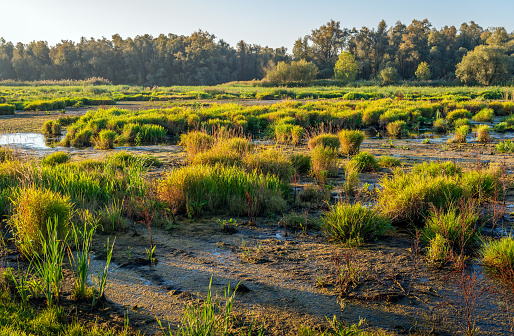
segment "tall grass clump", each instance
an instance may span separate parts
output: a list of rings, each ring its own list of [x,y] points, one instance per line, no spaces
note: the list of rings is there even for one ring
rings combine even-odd
[[[101,130],[97,137],[93,137],[93,141],[95,144],[95,148],[98,149],[102,149],[104,150],[109,149],[113,149],[114,147],[114,142],[117,136],[117,133],[111,130]]]
[[[70,202],[67,197],[64,197],[59,194],[47,189],[41,189],[30,187],[17,190],[13,203],[14,209],[11,224],[15,232],[17,246],[23,254],[30,256],[34,253],[39,253],[49,233],[47,230],[49,222],[53,223],[53,229],[57,235],[56,239],[63,240],[68,231],[72,211]]]
[[[398,138],[405,134],[407,130],[407,124],[406,122],[402,120],[397,120],[399,121],[394,121],[387,124],[386,128],[389,135],[392,137]]]
[[[340,140],[338,136],[333,134],[320,134],[308,140],[308,145],[309,149],[313,150],[314,148],[318,146],[327,147],[336,150],[338,150],[341,144]]]
[[[329,177],[336,177],[338,174],[338,161],[337,152],[332,149],[319,146],[312,151],[311,156],[311,173],[318,181],[323,182]]]
[[[190,160],[194,158],[198,153],[211,149],[214,143],[214,138],[206,133],[197,131],[181,134],[179,145],[184,147],[187,153]]]
[[[169,206],[174,213],[186,213],[191,216],[197,215],[207,212],[216,212],[234,214],[245,214],[256,215],[265,212],[271,212],[282,211],[286,205],[285,198],[289,190],[289,186],[274,175],[265,175],[254,172],[248,173],[237,167],[195,165],[172,170],[167,173],[165,177],[158,182],[157,191],[158,197]]]
[[[467,125],[463,125],[458,127],[455,129],[454,137],[453,138],[449,140],[449,142],[458,143],[465,143],[467,142],[466,138],[467,136],[470,132],[470,127]]]
[[[490,127],[486,125],[479,125],[476,130],[477,137],[477,141],[480,142],[490,142]]]
[[[60,123],[57,121],[47,121],[43,124],[42,129],[42,133],[47,136],[57,136],[61,135],[62,128]]]
[[[0,106],[0,115],[13,115],[15,112],[15,105],[3,103],[1,103]]]
[[[491,240],[484,243],[480,251],[482,262],[486,269],[487,273],[500,279],[503,281],[514,282],[514,239],[511,235],[507,237],[503,237],[498,240]]]
[[[44,157],[41,161],[42,164],[47,165],[53,166],[66,163],[70,161],[71,159],[70,155],[64,152],[59,151],[48,155]]]
[[[373,155],[363,151],[354,156],[350,161],[350,162],[354,164],[356,168],[359,172],[369,172],[376,171],[380,169],[380,165],[376,159]]]
[[[393,175],[384,177],[381,181],[382,189],[379,194],[378,203],[383,213],[394,221],[402,223],[411,223],[419,225],[423,218],[427,215],[429,210],[433,207],[437,209],[446,209],[452,204],[463,198],[468,197],[466,193],[466,188],[454,179],[446,176],[432,176],[424,174],[420,174],[406,173],[399,170],[395,170]]]
[[[72,265],[75,275],[75,286],[73,292],[73,296],[79,299],[88,297],[91,293],[88,288],[87,283],[89,272],[89,267],[92,250],[91,251],[93,235],[96,229],[96,223],[92,220],[93,216],[86,210],[83,214],[83,227],[79,228],[78,226],[72,225],[71,233],[73,238],[74,246],[76,250],[76,253],[69,252],[70,264]]]
[[[510,140],[505,140],[507,141],[500,141],[496,146],[496,150],[500,153],[510,153],[514,152],[514,142]]]
[[[452,123],[456,120],[462,118],[467,118],[467,119],[471,118],[471,114],[468,110],[464,109],[456,109],[447,113],[446,118],[450,123]]]
[[[322,228],[330,240],[337,241],[345,244],[354,245],[360,244],[367,240],[380,236],[386,233],[391,226],[389,220],[373,209],[370,209],[358,203],[352,204],[344,204],[340,203],[331,207],[329,211],[325,212],[322,218]]]
[[[466,202],[462,201],[451,205],[446,209],[432,209],[426,222],[426,225],[422,232],[424,241],[430,242],[428,249],[428,254],[435,256],[439,254],[430,249],[439,249],[440,246],[447,246],[450,251],[454,251],[462,255],[467,249],[476,245],[480,238],[480,229],[478,225],[479,215],[475,206],[474,202]],[[435,243],[436,238],[438,240],[444,239],[444,242]]]
[[[472,124],[471,123],[470,119],[466,118],[458,118],[460,119],[456,119],[453,124],[455,130],[462,126],[467,126],[471,127]]]
[[[492,122],[494,118],[494,110],[491,108],[484,108],[472,117],[473,120],[479,122]]]
[[[197,153],[191,161],[192,164],[204,164],[211,165],[220,164],[232,166],[233,165],[240,165],[244,157],[254,149],[254,145],[246,138],[235,137],[233,138],[225,139],[221,138],[208,150]]]
[[[396,167],[402,165],[402,161],[400,159],[390,156],[384,155],[386,156],[381,156],[378,161],[378,162],[381,167],[385,167],[389,168]]]
[[[448,125],[445,119],[441,118],[437,118],[433,123],[433,125],[432,127],[435,132],[440,133],[444,133],[448,129]]]
[[[287,123],[280,123],[274,126],[274,135],[277,142],[282,143],[286,143],[296,145],[300,144],[303,138],[305,130],[304,128],[298,125],[294,125]]]
[[[291,162],[284,152],[276,148],[268,148],[268,149],[248,155],[243,159],[243,165],[248,172],[255,171],[260,174],[270,174],[275,175],[285,181],[288,181],[292,174],[292,166]]]
[[[359,152],[360,146],[364,138],[364,133],[360,131],[356,130],[343,130],[338,133],[341,145],[341,149],[344,154],[351,155],[357,154]]]
[[[16,156],[15,155],[14,151],[12,149],[0,146],[0,163],[7,161],[11,161],[14,160]]]
[[[311,162],[311,157],[312,156],[304,154],[299,153],[295,154],[292,154],[289,159],[290,162],[294,172],[300,175],[305,175],[309,173],[310,172]]]
[[[445,161],[443,162],[424,162],[420,164],[415,165],[412,170],[413,174],[425,175],[433,177],[440,176],[447,176],[451,177],[456,176],[462,176],[462,167],[450,161]]]

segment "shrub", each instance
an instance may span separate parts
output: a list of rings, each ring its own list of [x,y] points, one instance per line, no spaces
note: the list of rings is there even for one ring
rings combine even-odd
[[[473,120],[479,122],[492,122],[494,118],[494,112],[492,108],[485,108],[483,109],[472,117]]]
[[[514,152],[514,142],[510,140],[507,140],[503,142],[499,142],[496,146],[496,150],[500,153],[510,153]]]
[[[67,163],[71,159],[70,155],[64,152],[57,152],[50,154],[42,159],[42,164],[49,165],[54,165]]]
[[[462,125],[455,129],[455,133],[453,138],[449,140],[449,142],[460,143],[465,143],[467,142],[466,138],[467,136],[470,132],[470,127],[466,125]]]
[[[442,118],[437,118],[433,123],[433,130],[438,133],[442,133],[446,132],[447,128],[448,128],[446,120]]]
[[[467,119],[471,118],[471,114],[468,110],[464,109],[456,109],[447,113],[446,118],[449,122],[453,122],[458,119],[463,118],[467,118]]]
[[[366,152],[360,152],[351,159],[350,162],[353,163],[359,172],[366,172],[375,171],[379,170],[380,166],[379,166],[378,162],[374,156]]]
[[[327,177],[336,177],[338,174],[337,166],[338,164],[337,152],[332,149],[319,146],[312,151],[311,158],[311,174],[321,182],[325,181]]]
[[[214,143],[214,138],[211,136],[203,132],[194,131],[181,135],[179,145],[184,147],[190,160],[194,158],[198,153],[211,149]]]
[[[359,152],[360,146],[364,138],[364,133],[360,131],[356,130],[343,130],[338,133],[341,145],[341,149],[344,154],[351,155],[357,154]]]
[[[393,84],[397,82],[399,77],[398,71],[393,67],[387,67],[380,71],[379,75],[382,85],[389,85]]]
[[[243,160],[243,164],[247,171],[255,171],[260,174],[273,174],[286,181],[291,177],[292,171],[291,163],[282,151],[274,148],[269,148],[269,149],[246,156]]]
[[[355,161],[350,161],[345,167],[345,181],[343,187],[346,193],[352,194],[356,192],[358,190],[360,181],[359,176],[360,170],[358,166]]]
[[[114,141],[117,135],[117,133],[113,131],[109,130],[103,130],[99,133],[98,137],[93,138],[93,142],[95,143],[95,148],[98,149],[113,149],[114,147]]]
[[[494,130],[497,132],[502,133],[506,132],[507,128],[509,128],[509,126],[507,122],[500,122],[494,126]]]
[[[429,241],[440,235],[445,239],[450,249],[459,253],[476,244],[480,238],[479,229],[477,225],[479,218],[477,210],[474,206],[473,202],[469,203],[461,202],[458,207],[452,204],[448,209],[433,209],[430,213],[423,231],[423,237],[425,241]]]
[[[380,166],[385,167],[391,168],[392,167],[400,166],[402,163],[400,159],[390,156],[381,156],[378,162]]]
[[[322,227],[329,239],[351,245],[361,244],[365,241],[385,234],[390,227],[390,223],[388,219],[381,215],[377,211],[368,208],[358,203],[354,204],[339,204],[332,206],[330,210],[325,213],[322,218]]]
[[[289,191],[289,186],[274,175],[264,175],[254,172],[248,173],[236,167],[196,165],[175,169],[167,173],[165,177],[158,182],[157,191],[158,197],[169,206],[174,213],[186,213],[191,216],[199,215],[205,212],[216,212],[251,216],[266,212],[279,212],[284,211],[287,205],[284,197]]]
[[[310,155],[300,154],[292,154],[289,159],[291,163],[291,165],[293,169],[297,174],[304,175],[309,173],[310,172],[311,162],[311,157]]]
[[[486,125],[479,125],[476,130],[477,136],[477,141],[482,142],[489,142],[490,140],[490,136],[489,131],[490,133],[490,127]]]
[[[482,260],[482,262],[486,269],[486,272],[503,280],[514,281],[514,240],[511,235],[507,237],[504,237],[499,240],[492,240],[484,244],[481,249],[480,253]]]
[[[330,190],[321,186],[314,184],[307,184],[296,196],[296,205],[303,208],[306,207],[324,207],[329,202],[331,195]]]
[[[400,137],[406,133],[406,129],[407,125],[405,121],[399,120],[398,121],[394,121],[387,124],[386,128],[390,136],[395,137]]]
[[[47,224],[50,220],[55,221],[57,226],[58,236],[60,240],[64,239],[67,233],[72,210],[68,198],[52,191],[34,188],[25,188],[17,191],[15,198],[13,201],[14,209],[11,224],[15,231],[17,246],[24,255],[29,256],[35,252],[39,252],[41,245],[41,237],[48,237],[49,232],[46,232]]]
[[[327,147],[336,150],[338,150],[341,144],[339,139],[337,135],[331,134],[321,134],[314,137],[309,140],[308,145],[309,149],[313,150],[314,148],[318,146]]]
[[[15,112],[15,105],[8,104],[4,103],[0,104],[0,115],[13,115]]]

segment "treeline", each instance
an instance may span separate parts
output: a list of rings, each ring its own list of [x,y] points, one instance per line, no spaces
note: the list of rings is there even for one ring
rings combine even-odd
[[[94,77],[103,77],[116,84],[157,85],[161,86],[180,85],[210,85],[237,80],[242,81],[262,78],[280,62],[303,61],[315,63],[317,70],[308,69],[320,79],[333,78],[335,64],[341,51],[345,50],[353,54],[358,65],[357,80],[376,80],[382,70],[394,68],[402,79],[413,79],[418,66],[424,61],[429,65],[431,79],[456,80],[456,67],[467,53],[482,45],[493,46],[507,57],[502,60],[506,69],[511,69],[514,51],[514,34],[508,32],[502,27],[484,29],[472,21],[461,25],[459,29],[446,26],[440,29],[433,28],[427,19],[422,21],[414,20],[408,26],[400,22],[389,28],[384,20],[374,29],[363,27],[359,30],[342,28],[340,22],[331,21],[296,41],[291,56],[284,47],[273,49],[241,41],[234,47],[206,32],[199,31],[185,37],[172,34],[157,36],[145,35],[124,39],[117,34],[110,39],[81,38],[80,42],[64,41],[52,47],[46,41],[35,41],[28,44],[8,42],[0,38],[0,79],[35,80],[84,79]]]
[[[69,79],[80,80],[93,77],[105,78],[116,84],[128,84],[168,86],[173,85],[209,85],[238,80],[243,81],[262,78],[264,67],[270,62],[290,61],[291,56],[286,53],[286,48],[272,48],[253,45],[240,41],[234,49],[225,42],[206,32],[199,31],[187,36],[179,36],[171,34],[154,37],[147,35],[124,39],[117,34],[110,39],[89,39],[83,38],[77,43],[70,41],[63,41],[54,46],[50,46],[44,41],[34,41],[28,44],[7,42],[0,37],[0,79],[15,79],[24,81]]]

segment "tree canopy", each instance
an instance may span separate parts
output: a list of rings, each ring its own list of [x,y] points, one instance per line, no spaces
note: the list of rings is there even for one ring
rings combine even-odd
[[[345,83],[349,83],[354,81],[357,75],[358,71],[358,66],[354,56],[350,52],[343,51],[339,56],[334,69],[335,78]]]

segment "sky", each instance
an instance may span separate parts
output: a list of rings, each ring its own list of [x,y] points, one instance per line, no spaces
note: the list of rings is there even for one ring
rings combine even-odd
[[[120,34],[123,38],[146,34],[157,36],[162,33],[167,34],[188,35],[200,29],[210,33],[234,46],[239,41],[275,48],[285,46],[291,52],[294,41],[331,20],[340,21],[341,27],[352,28],[370,27],[374,29],[383,18],[390,27],[398,21],[408,25],[413,19],[421,20],[428,19],[437,30],[446,25],[459,28],[461,23],[473,21],[485,28],[503,26],[511,33],[514,29],[512,15],[514,8],[514,0],[432,0],[428,1],[406,0],[360,0],[347,1],[325,0],[260,0],[256,1],[236,0],[41,0],[0,0],[0,6],[3,15],[0,21],[0,36],[8,41],[27,43],[34,40],[45,40],[52,46],[63,40],[79,41],[81,37],[92,38],[110,37],[114,34]]]

